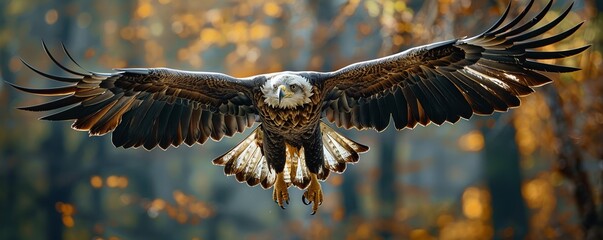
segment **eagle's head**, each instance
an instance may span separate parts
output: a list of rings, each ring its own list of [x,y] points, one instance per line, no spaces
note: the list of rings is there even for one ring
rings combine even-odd
[[[273,76],[269,79],[266,82],[262,87],[262,91],[264,95],[264,102],[272,107],[276,107],[285,109],[300,106],[310,102],[310,98],[313,94],[312,90],[312,86],[307,79],[301,76],[289,73],[281,73]]]

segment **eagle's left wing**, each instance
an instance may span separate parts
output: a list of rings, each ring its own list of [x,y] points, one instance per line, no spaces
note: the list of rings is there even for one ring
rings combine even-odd
[[[102,135],[114,130],[112,139],[115,146],[127,148],[143,146],[147,149],[151,149],[158,145],[164,149],[172,145],[203,143],[209,138],[219,140],[224,136],[230,136],[251,126],[255,121],[257,112],[250,97],[255,78],[241,79],[218,73],[204,72],[190,72],[164,68],[139,68],[117,69],[115,73],[78,72],[61,65],[50,53],[44,44],[44,49],[53,61],[64,70],[77,77],[59,77],[42,72],[25,63],[30,68],[42,76],[70,84],[59,88],[32,89],[10,84],[18,89],[30,93],[47,96],[64,96],[59,99],[34,106],[20,108],[31,111],[55,111],[42,120],[74,120],[72,127],[78,130],[87,131],[92,135]],[[68,57],[73,60],[66,51]]]
[[[532,39],[543,35],[566,17],[572,5],[554,20],[540,27],[531,30],[546,14],[551,6],[551,1],[531,20],[519,25],[534,1],[530,1],[526,9],[506,25],[501,26],[509,10],[510,5],[496,24],[484,33],[472,38],[446,41],[418,47],[393,55],[379,59],[353,64],[334,72],[328,73],[319,81],[328,91],[323,112],[327,119],[340,127],[361,129],[372,128],[381,131],[387,127],[391,116],[397,129],[412,128],[418,123],[425,125],[431,122],[439,125],[446,121],[453,123],[462,118],[468,119],[472,114],[490,114],[494,111],[505,111],[520,104],[519,96],[524,96],[533,92],[532,87],[543,85],[552,80],[536,71],[553,72],[569,72],[579,70],[576,68],[547,64],[535,61],[539,59],[555,59],[575,55],[585,50],[588,46],[570,50],[546,52],[533,49],[550,45],[560,41],[574,33],[583,24],[581,23],[560,34],[541,39]]]

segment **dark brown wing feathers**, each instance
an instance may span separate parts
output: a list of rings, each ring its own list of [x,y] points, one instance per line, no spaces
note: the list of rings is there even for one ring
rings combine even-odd
[[[42,89],[31,89],[11,84],[16,88],[29,93],[46,96],[65,96],[58,99],[34,106],[22,107],[21,109],[31,111],[55,111],[41,119],[48,120],[74,120],[72,128],[87,131],[92,135],[102,135],[114,130],[112,138],[114,145],[126,148],[142,146],[147,149],[151,149],[158,145],[164,149],[172,145],[203,143],[209,138],[216,140],[243,131],[254,123],[256,112],[251,101],[245,93],[249,90],[251,80],[236,79],[223,74],[213,73],[189,72],[161,68],[145,69],[117,69],[117,72],[109,74],[92,72],[82,73],[68,68],[58,62],[44,44],[44,49],[54,63],[62,69],[77,77],[64,77],[51,75],[38,70],[24,62],[27,67],[47,78],[72,84],[63,87]]]
[[[532,93],[532,88],[551,82],[548,77],[538,72],[569,72],[579,70],[572,67],[541,63],[538,59],[556,59],[576,55],[589,47],[547,52],[536,49],[561,41],[576,32],[581,23],[559,34],[544,38],[537,38],[559,24],[568,15],[573,3],[555,19],[538,27],[533,27],[543,19],[552,6],[552,0],[530,20],[523,21],[533,4],[532,0],[517,17],[503,25],[510,9],[510,4],[501,17],[489,30],[473,38],[440,42],[411,49],[401,53],[378,59],[354,64],[331,73],[306,73],[314,85],[324,91],[323,113],[328,120],[341,127],[362,129],[373,128],[380,131],[386,128],[392,119],[396,129],[411,128],[419,124],[451,122],[477,114],[490,114],[496,111],[505,111],[520,104],[519,97]],[[210,138],[217,140],[243,131],[255,122],[257,111],[249,97],[254,81],[238,79],[218,73],[188,72],[162,68],[117,69],[115,73],[80,72],[66,67],[56,60],[44,43],[44,50],[58,67],[76,77],[56,76],[39,71],[24,61],[26,66],[44,77],[69,84],[58,88],[33,89],[12,85],[17,89],[37,95],[63,97],[39,105],[20,108],[29,111],[54,111],[44,120],[74,120],[73,128],[86,131],[93,135],[102,135],[114,130],[113,142],[116,146],[153,148],[158,145],[163,148],[185,144],[203,143]],[[78,66],[69,53],[65,50],[66,56]]]
[[[532,93],[534,88],[552,81],[538,72],[573,72],[579,68],[538,62],[537,59],[556,59],[575,55],[587,49],[589,45],[574,49],[548,52],[536,49],[559,42],[576,32],[582,22],[561,33],[545,38],[537,38],[559,24],[568,15],[573,3],[554,20],[537,28],[531,29],[542,20],[551,7],[552,0],[530,20],[521,23],[533,4],[531,0],[522,12],[512,20],[503,25],[509,12],[510,4],[497,22],[485,32],[473,38],[446,41],[410,49],[401,53],[374,60],[353,64],[334,72],[328,73],[322,80],[328,92],[324,106],[324,114],[328,120],[340,127],[349,128],[354,127],[359,129],[372,128],[380,131],[388,127],[391,115],[396,129],[413,128],[417,123],[425,125],[431,122],[439,125],[446,121],[454,123],[461,118],[469,118],[473,113],[482,114],[490,114],[496,111],[505,111],[520,104],[519,97]],[[340,103],[345,99],[345,104],[332,104],[335,102]]]

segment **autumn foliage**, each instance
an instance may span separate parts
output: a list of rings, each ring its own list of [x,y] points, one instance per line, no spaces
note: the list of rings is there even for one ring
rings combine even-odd
[[[211,165],[210,160],[234,146],[240,137],[194,147],[152,151],[113,149],[109,136],[89,138],[83,133],[69,130],[66,123],[36,121],[38,114],[18,111],[14,107],[41,103],[42,99],[24,96],[0,83],[0,227],[1,239],[111,239],[322,238],[371,239],[375,238],[416,239],[489,239],[493,238],[576,239],[601,235],[603,183],[600,162],[603,157],[603,105],[602,6],[596,0],[576,1],[573,10],[557,30],[563,31],[584,20],[586,25],[569,39],[552,47],[560,49],[571,49],[590,44],[592,48],[577,56],[560,60],[559,64],[579,67],[584,70],[569,74],[548,74],[555,82],[522,99],[522,107],[491,117],[477,117],[451,125],[421,127],[400,132],[389,130],[379,135],[371,131],[349,131],[344,134],[374,147],[343,175],[331,176],[325,185],[326,200],[317,216],[311,217],[301,203],[301,191],[292,191],[293,206],[283,211],[271,202],[269,192],[241,184],[223,176],[222,169]],[[191,70],[224,72],[237,77],[286,70],[330,71],[354,62],[388,55],[410,47],[447,39],[478,34],[485,30],[506,7],[507,1],[437,0],[348,0],[192,1],[158,0],[119,1],[0,1],[0,78],[22,85],[40,87],[50,85],[22,66],[20,56],[43,70],[58,72],[45,57],[38,40],[45,39],[60,54],[60,42],[64,42],[84,67],[101,72],[120,67],[167,67]],[[503,149],[502,161],[491,161],[490,149],[509,144],[515,148]],[[555,18],[568,2],[555,0],[549,19]],[[519,202],[495,200],[496,193],[504,193]],[[513,1],[512,14],[517,14],[526,1]],[[501,214],[499,209],[517,209],[518,215]],[[586,186],[588,197],[581,196],[575,186]],[[542,6],[548,1],[538,0],[535,5]]]

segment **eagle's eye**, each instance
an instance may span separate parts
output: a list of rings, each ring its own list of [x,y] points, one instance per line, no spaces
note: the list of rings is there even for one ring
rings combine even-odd
[[[292,91],[296,91],[298,89],[298,85],[297,84],[293,84],[289,86]]]

